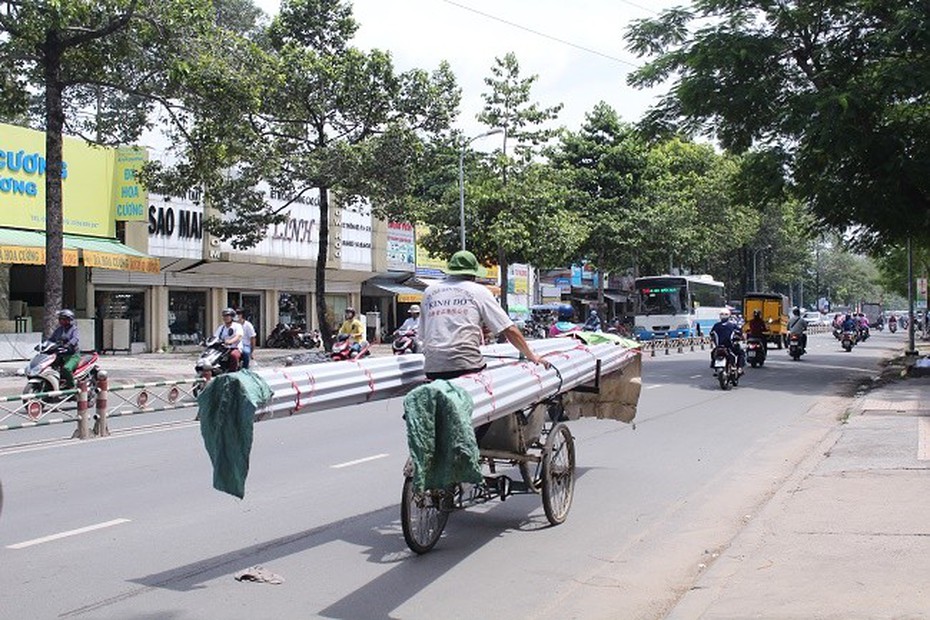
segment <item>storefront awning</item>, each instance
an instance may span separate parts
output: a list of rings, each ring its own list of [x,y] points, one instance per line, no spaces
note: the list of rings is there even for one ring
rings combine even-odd
[[[419,303],[422,299],[423,291],[402,284],[391,282],[379,281],[365,283],[362,291],[363,295],[382,296],[396,296],[399,303]]]
[[[73,267],[82,264],[88,267],[97,267],[117,270],[159,273],[160,267],[159,260],[131,248],[114,239],[85,237],[73,235],[63,235],[63,266]],[[0,263],[41,265],[46,263],[45,234],[41,232],[4,228],[0,228]]]
[[[628,300],[628,296],[624,294],[617,293],[605,292],[604,297],[618,303],[626,303]]]

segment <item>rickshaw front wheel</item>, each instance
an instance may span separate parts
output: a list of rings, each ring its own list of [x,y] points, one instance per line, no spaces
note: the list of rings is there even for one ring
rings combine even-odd
[[[444,504],[452,498],[446,498],[446,492],[427,490],[421,493],[415,491],[412,477],[407,476],[404,481],[401,508],[401,518],[403,534],[408,547],[417,554],[424,554],[433,548],[441,536],[448,518],[448,510],[444,508]]]

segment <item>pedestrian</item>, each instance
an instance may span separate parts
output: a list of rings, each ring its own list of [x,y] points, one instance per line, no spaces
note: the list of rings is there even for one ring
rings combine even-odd
[[[480,371],[486,366],[480,348],[483,343],[482,326],[486,326],[493,336],[503,335],[530,362],[548,367],[548,363],[536,354],[528,345],[523,335],[503,310],[488,289],[474,280],[480,271],[478,261],[471,252],[464,250],[454,253],[448,263],[446,279],[427,288],[421,305],[420,328],[424,351],[424,370],[428,379],[449,379]]]
[[[240,307],[237,311],[237,318],[242,327],[243,333],[242,362],[241,367],[245,369],[249,369],[252,352],[256,344],[256,331],[252,323],[246,318],[244,309]]]

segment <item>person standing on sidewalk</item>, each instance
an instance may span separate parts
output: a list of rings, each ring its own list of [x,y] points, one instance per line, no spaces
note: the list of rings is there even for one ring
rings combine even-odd
[[[242,327],[243,333],[242,361],[241,368],[248,369],[250,365],[251,355],[256,343],[256,331],[252,323],[246,318],[244,309],[240,307],[237,311],[237,318]]]
[[[424,355],[424,370],[428,379],[449,379],[480,371],[486,366],[480,348],[483,343],[483,324],[494,336],[503,335],[530,362],[548,367],[548,363],[536,354],[528,345],[521,332],[503,310],[488,289],[474,280],[479,272],[478,260],[471,252],[462,249],[450,258],[446,272],[448,276],[444,281],[429,286],[424,293],[420,322],[420,326]]]

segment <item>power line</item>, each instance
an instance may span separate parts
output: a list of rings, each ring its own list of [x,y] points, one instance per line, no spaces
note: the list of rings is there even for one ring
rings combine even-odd
[[[444,2],[462,9],[527,32],[604,58],[633,68],[638,69],[639,65],[623,59],[575,43],[522,25],[450,0],[443,0]],[[636,6],[631,3],[627,3]]]

